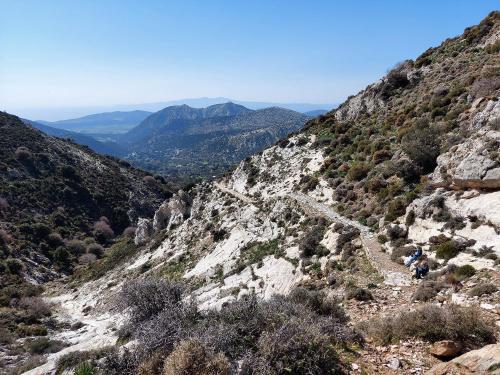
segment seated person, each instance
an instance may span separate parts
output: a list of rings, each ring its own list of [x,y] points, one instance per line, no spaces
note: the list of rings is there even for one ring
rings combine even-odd
[[[406,267],[410,267],[412,263],[416,261],[420,256],[422,256],[423,251],[421,247],[419,245],[416,249],[416,250],[411,256],[405,263]]]
[[[423,258],[417,265],[415,269],[415,276],[417,279],[421,279],[423,277],[428,274],[429,270],[429,265],[427,259],[428,258]]]

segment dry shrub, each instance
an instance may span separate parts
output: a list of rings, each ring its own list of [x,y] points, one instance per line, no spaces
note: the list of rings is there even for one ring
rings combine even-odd
[[[126,228],[125,229],[123,232],[123,236],[130,238],[134,238],[137,228],[133,226],[130,226]]]
[[[426,302],[429,301],[436,296],[443,286],[442,284],[435,281],[430,280],[426,280],[421,283],[415,292],[412,296],[412,300],[417,301],[422,301]]]
[[[84,265],[92,263],[96,261],[97,259],[96,255],[89,253],[81,255],[78,259],[78,263],[82,265]]]
[[[401,246],[392,250],[391,255],[391,260],[398,263],[403,264],[403,257],[407,257],[413,254],[416,250],[416,248],[412,246]]]
[[[369,290],[357,287],[353,288],[351,288],[346,291],[346,298],[349,299],[354,299],[358,301],[366,301],[373,300],[373,296],[371,292]]]
[[[428,304],[411,311],[403,311],[396,315],[373,319],[360,325],[360,327],[367,335],[384,344],[393,343],[403,339],[416,338],[431,342],[446,340],[452,340],[467,347],[480,347],[495,342],[494,330],[487,322],[480,317],[480,311],[474,307],[462,307],[455,305],[436,306]]]
[[[114,232],[111,228],[109,224],[109,220],[108,222],[106,217],[101,217],[100,221],[99,221],[94,224],[94,235],[96,239],[100,242],[104,243],[114,237]]]
[[[156,184],[156,181],[154,177],[149,175],[148,175],[143,177],[143,182],[144,182],[149,185],[152,186]]]
[[[99,219],[99,221],[102,221],[109,225],[110,223],[109,219],[107,219],[109,218],[105,216],[101,216]]]
[[[500,77],[496,76],[492,77],[483,78],[476,80],[473,84],[470,91],[475,98],[484,97],[494,94],[500,87]]]
[[[132,323],[140,323],[163,311],[165,309],[169,309],[181,303],[181,299],[184,288],[181,284],[169,282],[165,280],[145,279],[147,280],[137,280],[131,281],[125,284],[122,290],[122,304],[131,308],[130,317]]]
[[[293,319],[272,332],[265,332],[258,341],[256,353],[245,358],[242,365],[242,375],[256,374],[341,374],[338,356],[334,348],[331,336],[322,329],[321,325],[298,319]]]
[[[0,247],[2,247],[6,246],[12,241],[12,237],[5,230],[1,229],[0,230]]]
[[[252,294],[234,302],[225,305],[219,310],[199,311],[197,305],[192,301],[182,298],[183,287],[169,281],[145,280],[130,282],[123,287],[122,298],[123,307],[130,310],[130,318],[126,328],[140,343],[131,355],[139,364],[158,350],[168,354],[174,351],[164,368],[173,371],[198,371],[198,365],[206,371],[223,371],[227,366],[219,367],[221,363],[235,367],[246,358],[248,363],[279,368],[268,356],[268,342],[275,340],[281,341],[288,337],[296,341],[292,342],[283,342],[282,346],[271,350],[286,363],[290,363],[297,352],[304,352],[303,357],[306,364],[312,368],[321,368],[322,364],[318,362],[326,358],[337,363],[334,346],[362,342],[361,336],[346,325],[347,317],[334,299],[330,299],[323,293],[302,288],[292,292],[289,297],[275,296],[267,301],[260,301]],[[191,364],[192,358],[202,358],[207,348],[211,348],[209,357],[216,356],[218,365],[213,368],[198,360]],[[179,342],[197,343],[191,351],[179,350]],[[115,368],[123,368],[122,363],[130,359],[114,357]],[[191,355],[194,349],[203,351],[201,355]],[[222,353],[225,357],[217,357],[215,353]],[[294,369],[301,368],[299,364],[294,364]],[[314,348],[307,351],[313,342]],[[184,372],[170,372],[175,374]]]
[[[472,297],[477,296],[488,295],[494,293],[498,291],[498,287],[495,285],[491,283],[483,283],[477,285],[470,290],[468,294]]]
[[[27,310],[30,314],[30,315],[36,319],[41,319],[51,315],[51,305],[43,300],[42,298],[38,297],[24,297],[19,300],[18,306],[23,309]]]
[[[231,371],[231,367],[227,358],[221,353],[215,353],[207,348],[208,347],[196,340],[181,341],[166,359],[162,375],[229,375]]]
[[[162,373],[162,369],[164,365],[165,357],[165,353],[160,350],[155,352],[140,363],[137,370],[136,375],[158,375]]]

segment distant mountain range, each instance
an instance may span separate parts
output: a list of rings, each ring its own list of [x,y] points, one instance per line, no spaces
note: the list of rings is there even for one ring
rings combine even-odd
[[[310,117],[295,111],[276,107],[257,110],[253,110],[234,103],[224,103],[202,108],[193,108],[186,105],[171,106],[151,115],[133,129],[118,138],[118,143],[130,153],[125,157],[135,165],[148,170],[164,174],[175,174],[190,177],[218,175],[246,157],[262,150],[291,133],[300,129]]]
[[[315,110],[333,110],[338,104],[330,103],[319,104],[311,103],[291,103],[237,100],[223,97],[210,98],[206,97],[200,98],[189,98],[177,100],[158,102],[121,105],[103,106],[73,107],[47,108],[21,108],[17,109],[7,108],[2,108],[12,113],[16,113],[24,118],[37,119],[42,119],[46,121],[37,121],[43,124],[48,121],[51,122],[58,122],[63,119],[77,119],[94,113],[123,112],[137,111],[156,112],[168,106],[181,105],[185,104],[195,108],[201,108],[221,103],[232,102],[254,110],[272,107],[279,107],[293,110],[304,113]],[[72,128],[70,130],[76,130]]]
[[[117,134],[124,133],[138,125],[143,120],[153,113],[140,110],[135,110],[126,112],[120,111],[101,113],[88,115],[80,118],[71,119],[52,122],[41,120],[37,120],[36,122],[43,125],[47,125],[53,128],[69,130],[75,132],[98,134],[104,133],[107,134]]]
[[[26,122],[49,135],[70,139],[79,144],[86,145],[96,152],[125,158],[135,165],[155,173],[185,177],[209,177],[223,173],[231,166],[247,157],[273,144],[280,139],[300,129],[310,117],[327,112],[324,110],[314,110],[308,115],[284,108],[274,107],[254,110],[239,104],[229,102],[216,104],[201,108],[192,107],[185,104],[169,106],[155,113],[145,111],[113,112],[94,114],[80,118],[53,122],[24,120]],[[202,104],[204,100],[200,99],[195,103]],[[222,100],[219,98],[206,100]]]

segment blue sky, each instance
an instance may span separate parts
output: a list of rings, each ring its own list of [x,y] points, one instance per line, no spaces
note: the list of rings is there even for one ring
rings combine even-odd
[[[14,113],[24,108],[74,107],[154,102],[191,97],[222,96],[243,100],[286,102],[337,103],[380,77],[394,64],[406,58],[415,58],[426,49],[461,33],[464,28],[477,23],[500,4],[497,0],[467,1],[463,0],[365,1],[224,0],[138,1],[116,0],[54,1],[0,0],[0,107]]]

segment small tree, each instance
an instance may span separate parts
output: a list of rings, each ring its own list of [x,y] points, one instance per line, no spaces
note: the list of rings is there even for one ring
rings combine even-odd
[[[438,131],[425,122],[419,122],[409,133],[405,135],[402,141],[402,149],[415,164],[422,168],[423,173],[430,173],[436,166],[436,160],[440,153],[440,139]]]

